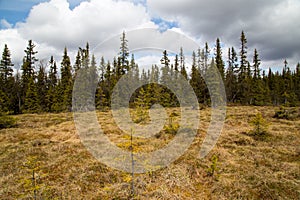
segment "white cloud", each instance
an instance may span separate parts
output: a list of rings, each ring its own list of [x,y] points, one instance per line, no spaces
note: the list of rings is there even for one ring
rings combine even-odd
[[[15,64],[15,68],[19,68],[19,65],[24,55],[24,50],[27,44],[27,42],[19,33],[17,29],[7,29],[3,30],[0,30],[0,50],[2,51],[4,47],[4,44],[7,44],[9,49],[11,53],[13,63]]]
[[[95,46],[111,36],[121,33],[124,30],[130,30],[145,27],[157,27],[150,19],[145,7],[139,4],[138,5],[131,2],[107,0],[91,0],[88,2],[82,2],[72,10],[69,8],[69,4],[67,0],[51,0],[51,1],[38,4],[32,8],[27,19],[24,23],[17,23],[15,29],[0,30],[0,45],[7,43],[11,51],[15,62],[21,62],[24,55],[24,50],[27,45],[27,40],[32,39],[37,45],[38,57],[41,59],[49,59],[50,55],[54,55],[60,61],[64,46],[68,47],[70,54],[74,56],[70,58],[74,61],[75,53],[79,46],[84,46],[89,41],[91,49]],[[8,36],[7,32],[10,32]]]
[[[10,24],[7,20],[3,19],[2,18],[0,22],[1,28],[8,29],[12,28],[12,24]]]
[[[248,39],[248,44],[251,49],[257,48],[261,49],[260,55],[264,61],[273,61],[275,60],[281,64],[283,59],[287,58],[291,63],[295,63],[299,61],[300,55],[299,51],[300,47],[300,39],[299,41],[300,29],[299,23],[300,15],[300,0],[260,0],[256,1],[240,0],[241,1],[231,0],[222,1],[218,0],[188,0],[184,1],[180,0],[147,0],[150,15],[159,16],[166,20],[177,21],[181,30],[195,37],[201,41],[201,47],[206,40],[209,44],[213,44],[217,37],[229,46],[233,45],[239,48],[239,39],[241,31],[244,30]]]
[[[251,54],[254,48],[258,48],[263,63],[281,63],[286,57],[291,65],[299,61],[300,39],[299,41],[300,29],[298,20],[300,16],[300,0],[268,0],[252,1],[244,0],[240,1],[232,0],[223,1],[215,0],[208,1],[204,0],[146,0],[92,0],[87,1],[77,0],[52,0],[38,4],[32,8],[25,22],[16,24],[13,28],[6,20],[1,20],[1,26],[7,28],[0,31],[0,50],[6,43],[11,51],[14,63],[21,63],[28,40],[31,39],[37,44],[38,58],[47,59],[53,54],[58,61],[62,58],[63,48],[66,46],[73,62],[74,62],[76,52],[79,46],[84,46],[87,41],[92,49],[102,42],[124,30],[129,32],[138,28],[158,28],[151,19],[157,17],[167,21],[178,22],[178,27],[171,30],[188,36],[190,40],[196,39],[197,44],[203,47],[206,40],[213,49],[216,37],[220,37],[221,41],[224,45],[223,56],[226,61],[227,47],[232,46],[239,47],[239,38],[241,30],[245,30],[248,39],[249,49],[249,60],[252,61]],[[147,31],[143,33],[139,32],[128,35],[129,47],[134,49],[137,45],[154,46],[160,46],[178,52],[180,46],[185,46],[184,50],[194,49],[196,44],[180,42],[180,37],[173,35],[164,36],[163,33]],[[105,46],[109,58],[116,54],[119,48],[119,35],[114,40],[114,45]],[[78,5],[71,9],[69,2],[73,5]],[[96,55],[98,59],[102,55]]]

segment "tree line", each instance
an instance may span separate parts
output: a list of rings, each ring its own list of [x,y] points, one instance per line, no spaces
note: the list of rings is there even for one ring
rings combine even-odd
[[[111,62],[102,57],[97,65],[95,55],[90,55],[88,42],[84,48],[79,48],[73,67],[66,47],[64,50],[59,69],[52,55],[47,64],[38,61],[34,42],[29,40],[28,45],[24,51],[25,55],[20,70],[14,73],[10,50],[5,43],[0,65],[0,112],[12,114],[27,113],[72,111],[72,91],[75,78],[80,69],[87,69],[98,77],[95,98],[95,106],[100,109],[110,107],[113,88],[122,76],[129,73],[133,80],[141,80],[147,84],[135,91],[130,100],[130,105],[141,105],[148,107],[155,103],[159,103],[165,106],[178,106],[179,102],[175,94],[163,85],[172,75],[180,74],[187,79],[194,90],[200,104],[211,106],[210,97],[213,92],[208,90],[205,80],[213,66],[217,68],[225,85],[227,102],[232,104],[247,105],[273,105],[298,106],[300,101],[300,64],[298,63],[295,70],[291,70],[286,59],[282,71],[273,71],[270,67],[268,72],[262,71],[260,67],[261,61],[257,50],[255,49],[252,58],[248,58],[247,45],[247,40],[243,30],[240,39],[240,46],[238,50],[234,47],[228,48],[225,62],[219,37],[213,49],[211,49],[206,42],[204,47],[196,50],[192,53],[192,67],[189,73],[186,68],[186,60],[183,49],[179,49],[179,53],[175,55],[175,59],[171,63],[167,50],[163,51],[161,61],[161,67],[154,65],[148,70],[140,70],[135,60],[134,55],[130,55],[125,32],[121,35],[119,53]]]

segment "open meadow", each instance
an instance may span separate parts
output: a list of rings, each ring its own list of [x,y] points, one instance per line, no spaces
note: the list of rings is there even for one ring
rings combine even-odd
[[[210,108],[200,110],[201,121],[197,136],[188,150],[172,164],[164,168],[143,174],[135,174],[134,179],[134,199],[300,199],[300,118],[290,120],[273,118],[277,107],[261,107],[237,106],[227,108],[225,125],[216,145],[210,153],[203,159],[199,159],[199,152],[210,121]],[[130,199],[132,177],[131,174],[112,169],[96,160],[81,142],[76,132],[72,113],[61,113],[57,114],[25,114],[13,116],[18,123],[15,127],[0,130],[0,199],[33,199],[35,195],[37,199]],[[106,134],[116,146],[129,151],[130,143],[130,137],[126,135],[115,125],[110,111],[106,112],[99,112],[97,114],[100,123]],[[149,139],[133,138],[133,149],[134,153],[143,152],[149,152],[161,148],[171,141],[174,136],[168,129],[164,129],[154,137]],[[267,132],[263,137],[259,137],[251,132],[253,128],[250,122],[259,111],[269,125]],[[178,112],[178,108],[168,108],[168,114]]]

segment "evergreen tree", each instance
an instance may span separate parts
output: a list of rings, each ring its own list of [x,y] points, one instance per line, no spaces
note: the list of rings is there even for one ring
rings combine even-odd
[[[295,78],[295,95],[296,93],[298,100],[298,104],[300,100],[300,63],[297,63],[296,67]]]
[[[175,72],[179,72],[179,61],[177,53],[175,56],[174,64],[174,68]]]
[[[254,52],[253,61],[253,77],[251,80],[251,86],[250,93],[247,95],[250,96],[250,104],[257,105],[263,105],[265,102],[265,93],[266,91],[265,86],[262,80],[261,79],[259,65],[260,67],[260,61],[257,50],[255,48]],[[249,74],[248,75],[249,77]]]
[[[77,72],[82,68],[81,53],[80,49],[79,51],[78,49],[77,55],[75,60],[74,71],[74,77],[76,77]]]
[[[61,109],[64,111],[69,111],[71,107],[72,101],[72,83],[73,85],[71,70],[71,64],[70,59],[67,53],[67,49],[65,46],[63,58],[61,64],[61,75],[60,88],[59,88],[61,91]]]
[[[261,59],[260,61],[257,50],[255,48],[254,52],[253,61],[253,75],[254,79],[256,79],[260,78],[260,71],[259,67],[261,63],[260,64]]]
[[[41,112],[42,111],[47,111],[47,99],[45,98],[47,94],[47,77],[44,66],[43,66],[41,62],[37,76],[37,81],[36,85],[37,89],[37,102],[39,106]]]
[[[125,31],[123,31],[122,35],[120,39],[121,39],[121,43],[119,55],[118,59],[119,63],[119,67],[120,75],[122,75],[129,71],[129,63],[128,58],[129,56],[128,41],[127,42]]]
[[[185,66],[185,57],[183,52],[183,48],[181,46],[179,55],[180,65],[180,71],[181,75],[187,79],[188,79],[187,72]]]
[[[57,89],[58,81],[58,75],[56,61],[55,63],[54,59],[52,55],[49,62],[49,68],[50,68],[47,81],[47,86],[46,103],[46,107],[47,111],[52,112],[59,110],[58,107],[58,87]],[[57,106],[56,108],[55,110],[55,106]]]
[[[24,111],[27,113],[35,113],[40,111],[40,109],[38,101],[37,93],[37,89],[36,85],[34,81],[34,77],[30,77],[27,90],[26,93],[24,104]]]
[[[208,62],[210,54],[210,49],[207,42],[205,43],[204,54],[204,72],[206,72],[208,68]]]
[[[248,62],[247,59],[247,41],[246,37],[244,33],[244,31],[242,31],[240,39],[241,43],[240,54],[240,72],[241,78],[245,78],[246,74],[246,70]]]
[[[22,67],[22,72],[23,70],[22,77],[23,77],[22,80],[25,81],[25,79],[28,79],[34,76],[35,65],[34,65],[37,60],[38,62],[38,60],[35,56],[36,53],[39,53],[33,49],[37,46],[32,42],[34,41],[30,40],[29,39],[28,46],[24,51],[26,55],[24,58],[24,59]]]
[[[23,60],[23,63],[21,67],[22,73],[22,78],[21,76],[22,84],[22,94],[21,101],[24,102],[27,95],[27,90],[29,86],[29,82],[31,78],[32,80],[30,81],[34,82],[35,76],[35,70],[34,72],[35,66],[35,62],[39,60],[34,56],[38,53],[38,52],[34,50],[35,46],[35,45],[32,40],[29,40],[28,42],[28,46],[24,51],[26,55],[25,56]],[[29,93],[31,93],[30,91]]]
[[[100,72],[100,81],[104,81],[105,71],[106,65],[104,57],[102,55],[100,62],[99,70]]]
[[[238,97],[241,103],[245,104],[248,103],[247,92],[248,92],[249,84],[249,79],[247,79],[248,74],[247,71],[248,66],[247,55],[247,40],[243,30],[240,38],[241,43],[240,54],[240,66],[238,78]]]
[[[225,74],[224,63],[222,57],[222,53],[221,46],[219,38],[218,37],[216,41],[216,45],[215,60],[216,66],[218,69],[223,80],[225,80],[224,77],[225,79]]]
[[[191,78],[189,82],[193,89],[197,97],[199,104],[202,96],[201,85],[202,87],[201,80],[201,76],[199,70],[197,68],[196,55],[194,51],[192,54],[192,65]]]
[[[4,85],[8,80],[8,79],[12,77],[13,71],[12,67],[14,66],[14,65],[11,60],[11,56],[10,51],[5,43],[4,49],[2,54],[2,58],[0,62],[0,78],[4,81]]]
[[[11,55],[9,50],[6,44],[5,44],[3,52],[1,61],[0,62],[0,90],[2,94],[2,100],[1,105],[2,103],[2,109],[5,108],[4,110],[9,111],[10,111],[14,110],[14,106],[13,97],[14,99],[13,89],[14,83],[13,70],[12,68],[14,65],[11,60]]]

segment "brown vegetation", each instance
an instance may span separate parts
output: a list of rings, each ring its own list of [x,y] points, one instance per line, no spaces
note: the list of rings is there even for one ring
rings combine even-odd
[[[191,147],[178,159],[166,168],[134,176],[135,189],[135,199],[298,199],[300,195],[299,189],[300,185],[300,119],[287,120],[272,118],[277,108],[271,107],[241,107],[228,107],[226,121],[222,134],[213,150],[203,159],[199,159],[199,152],[210,120],[208,108],[200,111],[201,117],[201,124],[196,137]],[[15,116],[18,126],[0,130],[0,199],[33,199],[32,187],[28,184],[32,177],[32,172],[26,168],[26,162],[36,166],[36,182],[35,189],[38,197],[45,199],[128,199],[130,195],[131,174],[111,169],[93,158],[83,145],[76,133],[72,113],[62,113],[60,114],[27,114]],[[98,118],[110,140],[121,148],[128,150],[130,137],[123,134],[113,123],[110,112],[98,112]],[[175,136],[167,131],[162,131],[159,136],[148,139],[142,139],[134,138],[133,150],[137,152],[142,151],[151,151],[161,148]],[[262,140],[256,139],[251,132],[252,128],[250,122],[260,112],[269,125],[267,137]],[[177,109],[168,109],[168,113],[175,113]]]

